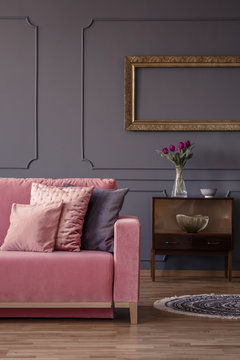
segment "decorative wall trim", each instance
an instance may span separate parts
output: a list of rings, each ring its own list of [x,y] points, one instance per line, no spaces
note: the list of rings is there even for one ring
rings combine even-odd
[[[137,189],[131,190],[130,188],[129,192],[138,192],[136,193],[142,192],[147,193],[145,192],[154,193],[163,193],[163,197],[168,197],[167,192],[164,188],[164,190],[154,190],[156,191],[152,190],[135,190]]]
[[[37,26],[33,24],[28,16],[6,16],[4,17],[0,17],[0,21],[3,20],[11,20],[15,21],[18,20],[22,20],[26,22],[27,26],[29,26],[34,32],[34,37],[35,41],[34,48],[35,66],[34,64],[35,69],[34,90],[34,129],[35,127],[34,136],[34,142],[35,140],[34,149],[34,157],[28,160],[28,161],[25,166],[8,167],[8,166],[0,167],[0,169],[29,169],[30,166],[33,161],[38,160],[38,26]]]
[[[92,18],[86,26],[81,28],[81,161],[88,162],[92,170],[98,170],[103,171],[112,170],[128,170],[140,171],[163,170],[174,171],[174,169],[168,168],[164,168],[132,167],[99,167],[94,164],[92,160],[88,159],[85,154],[84,120],[84,63],[85,41],[85,31],[91,27],[94,23],[102,21],[107,22],[115,21],[136,22],[140,21],[145,22],[240,22],[240,17],[230,17],[226,18],[222,17],[211,17],[207,18],[197,17],[190,18],[127,18]],[[223,169],[221,168],[214,169],[202,168],[188,168],[183,171],[209,171],[207,170],[216,171],[216,170],[223,171],[239,171],[240,168]],[[200,180],[203,181],[217,181],[217,179],[209,179],[207,180]],[[142,179],[134,179],[136,182]],[[190,179],[187,181],[196,181]],[[221,180],[224,181],[229,181],[227,180]]]
[[[88,25],[87,25],[81,29],[81,102],[80,100],[81,106],[81,160],[89,163],[91,168],[91,169],[95,169],[94,165],[92,161],[85,157],[85,147],[84,126],[84,85],[85,81],[84,74],[85,63],[84,62],[85,42],[85,31],[90,28],[96,19],[91,19]]]
[[[164,198],[165,197],[168,197],[167,190],[165,189],[161,190],[145,189],[146,190],[142,189],[136,190],[138,189],[131,190],[130,188],[129,192],[144,193],[163,193]],[[231,195],[234,193],[240,193],[240,190],[228,190],[225,196],[226,197],[235,197]],[[136,182],[140,181],[144,181],[146,180],[138,179],[121,179],[115,178],[116,181],[132,181]],[[237,180],[214,180],[215,183],[217,181],[222,182],[226,182],[233,181],[238,182],[240,181],[239,179]],[[163,179],[157,181],[159,182],[163,181],[165,182],[169,181],[169,182],[173,183],[173,180],[170,180]],[[210,181],[208,180],[188,180],[191,181]],[[150,179],[149,181],[151,181]]]
[[[168,179],[164,178],[156,179],[151,179],[133,178],[116,178],[115,176],[115,180],[120,181],[132,181],[137,182],[135,181],[150,182],[166,182],[171,181],[171,182],[175,179]],[[184,179],[185,182],[201,182],[205,181],[212,182],[212,181],[217,182],[239,182],[240,180],[240,179],[202,179]],[[239,192],[237,191],[230,191],[233,192]],[[201,170],[200,168],[199,170]],[[240,193],[240,190],[239,191]]]

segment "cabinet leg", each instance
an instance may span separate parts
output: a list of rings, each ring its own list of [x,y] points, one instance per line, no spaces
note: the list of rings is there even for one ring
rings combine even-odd
[[[225,256],[224,272],[224,277],[227,278],[228,278],[228,256]]]
[[[228,279],[230,283],[232,280],[232,253],[233,252],[229,251],[228,256]]]
[[[152,281],[155,281],[155,252],[156,251],[152,250],[151,257],[151,273]]]

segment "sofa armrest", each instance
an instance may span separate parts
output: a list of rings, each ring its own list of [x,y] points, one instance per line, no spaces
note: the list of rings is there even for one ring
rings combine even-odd
[[[139,298],[140,264],[140,223],[137,217],[127,216],[123,216],[117,220],[114,226],[114,295],[113,293],[114,303],[137,303]]]

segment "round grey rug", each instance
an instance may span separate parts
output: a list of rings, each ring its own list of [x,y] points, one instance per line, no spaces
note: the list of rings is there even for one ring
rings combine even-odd
[[[188,295],[177,297],[166,298],[155,301],[153,305],[156,309],[176,313],[188,315],[207,317],[227,319],[240,319],[240,295],[225,295],[205,294],[200,295]]]

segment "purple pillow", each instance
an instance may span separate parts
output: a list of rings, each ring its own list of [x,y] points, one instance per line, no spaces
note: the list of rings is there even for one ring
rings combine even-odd
[[[118,217],[123,204],[124,198],[129,190],[127,188],[115,190],[110,190],[95,188],[90,199],[84,221],[83,230],[81,241],[81,249],[90,250],[98,250],[110,252],[113,252],[114,232],[114,224]],[[64,186],[72,186],[74,185],[68,184],[64,184]]]

